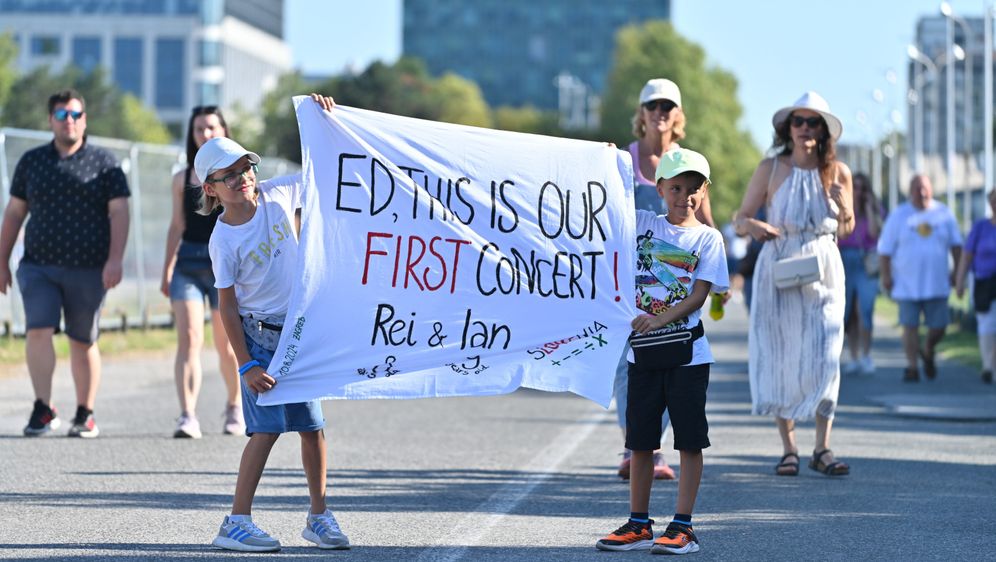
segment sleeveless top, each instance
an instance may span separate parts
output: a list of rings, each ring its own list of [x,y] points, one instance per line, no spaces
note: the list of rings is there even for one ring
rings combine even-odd
[[[191,171],[189,167],[185,172],[184,181],[183,204],[185,227],[182,237],[182,241],[200,244],[207,244],[213,231],[218,217],[224,211],[220,206],[211,215],[205,216],[195,212],[199,205],[203,186],[190,184]]]

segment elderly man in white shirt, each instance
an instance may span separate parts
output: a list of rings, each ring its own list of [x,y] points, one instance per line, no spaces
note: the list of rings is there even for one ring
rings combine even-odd
[[[935,351],[938,343],[943,339],[949,319],[948,298],[953,284],[954,268],[961,254],[962,238],[956,219],[948,206],[931,198],[933,194],[930,179],[923,175],[917,175],[911,180],[909,200],[898,207],[887,218],[878,245],[881,262],[881,276],[883,287],[899,305],[899,321],[903,328],[903,341],[907,364],[903,380],[909,382],[919,382],[918,357],[923,359],[925,377],[929,380],[936,377]],[[921,313],[929,331],[922,348],[918,332]]]

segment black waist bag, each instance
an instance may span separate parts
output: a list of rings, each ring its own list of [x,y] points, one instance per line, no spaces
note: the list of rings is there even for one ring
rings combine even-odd
[[[631,334],[630,342],[636,361],[640,364],[657,368],[672,368],[686,365],[692,361],[694,342],[705,334],[701,321],[691,329],[665,333],[655,332],[644,334]]]

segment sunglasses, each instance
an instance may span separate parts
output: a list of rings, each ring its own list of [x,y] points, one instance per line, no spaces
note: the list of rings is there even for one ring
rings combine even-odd
[[[802,127],[804,123],[811,129],[816,129],[822,124],[823,120],[822,118],[817,116],[805,118],[800,116],[793,115],[791,118],[791,125],[797,128]]]
[[[192,107],[192,115],[196,116],[203,114],[210,114],[218,112],[220,106],[214,105],[203,105],[199,106]]]
[[[652,100],[643,104],[643,107],[649,112],[653,112],[659,107],[662,113],[667,113],[677,107],[677,104],[670,100],[664,99],[659,100]]]
[[[242,177],[252,172],[254,177],[258,170],[257,164],[251,164],[239,171],[228,174],[221,178],[213,179],[209,179],[204,183],[214,183],[223,182],[226,187],[231,190],[235,190],[239,189],[241,183]]]
[[[52,114],[57,121],[66,121],[68,117],[72,117],[73,121],[78,121],[84,115],[84,111],[72,111],[65,109],[57,109]]]

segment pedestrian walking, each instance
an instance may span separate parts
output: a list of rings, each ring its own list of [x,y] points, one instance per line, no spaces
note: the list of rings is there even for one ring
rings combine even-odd
[[[953,267],[959,263],[962,240],[955,216],[946,205],[933,199],[932,184],[926,175],[915,175],[910,184],[909,200],[898,206],[887,218],[878,246],[883,287],[899,305],[899,322],[903,328],[903,342],[907,365],[902,380],[906,382],[919,382],[919,359],[923,362],[924,375],[929,381],[937,377],[936,347],[943,338],[950,319],[948,301],[955,275]],[[922,315],[928,331],[925,343],[921,344],[919,330]],[[948,261],[950,252],[952,266]]]
[[[955,288],[960,299],[965,293],[967,272],[971,271],[973,278],[973,301],[977,324],[977,332],[982,363],[981,380],[990,385],[993,381],[993,371],[996,366],[996,308],[992,305],[996,297],[996,190],[990,190],[988,200],[992,213],[991,217],[977,221],[973,226],[968,236],[958,265]]]
[[[686,117],[682,108],[682,100],[679,88],[673,81],[663,78],[656,78],[648,81],[641,90],[638,103],[632,121],[632,132],[636,140],[626,147],[632,161],[634,177],[634,197],[636,209],[649,211],[659,215],[667,214],[666,202],[658,193],[656,182],[648,179],[654,177],[662,155],[668,151],[680,148],[677,142],[685,138]],[[616,400],[618,422],[625,438],[626,430],[626,415],[628,363],[625,358],[628,350],[624,350],[617,366],[614,389]],[[674,480],[675,474],[659,450],[654,455],[654,479]],[[709,226],[714,226],[708,193],[696,211],[697,220]],[[622,479],[630,479],[631,451],[624,449],[617,473]],[[662,419],[662,429],[666,434],[669,423],[669,414],[665,412]]]
[[[849,235],[854,226],[850,169],[836,158],[835,144],[843,129],[840,121],[831,111],[826,101],[815,92],[808,92],[791,105],[778,110],[773,116],[775,157],[763,159],[752,176],[735,222],[738,232],[765,242],[759,253],[753,275],[753,302],[750,315],[749,370],[753,414],[775,416],[784,454],[776,466],[776,474],[789,477],[799,473],[800,458],[795,436],[796,421],[816,418],[816,443],[808,467],[830,476],[849,474],[848,465],[836,459],[830,448],[830,433],[837,405],[840,375],[839,362],[843,344],[844,290],[844,269],[833,237]],[[753,218],[762,205],[766,205],[766,222]]]
[[[301,439],[302,463],[308,484],[310,507],[302,537],[323,549],[348,549],[349,542],[326,503],[326,454],[323,416],[319,401],[262,407],[256,403],[258,395],[272,389],[278,382],[265,370],[272,359],[283,326],[294,278],[298,248],[300,175],[257,182],[256,169],[261,157],[228,138],[218,137],[203,143],[194,159],[197,178],[204,178],[201,213],[210,215],[220,204],[224,209],[208,242],[216,286],[219,290],[220,312],[239,364],[244,412],[249,440],[242,454],[231,514],[226,516],[212,544],[223,549],[258,552],[280,550],[280,542],[259,528],[252,519],[251,510],[255,493],[272,446],[283,432],[298,432]],[[333,107],[331,98],[312,97],[328,111]],[[265,245],[269,252],[256,251]]]
[[[691,521],[703,469],[702,449],[710,446],[705,406],[712,354],[701,323],[701,309],[711,291],[722,292],[728,289],[729,281],[723,239],[718,231],[697,221],[695,213],[708,192],[710,168],[706,158],[697,152],[679,148],[662,154],[656,173],[658,195],[667,201],[669,212],[664,216],[638,209],[636,219],[638,265],[637,278],[638,307],[644,312],[631,321],[634,332],[629,358],[626,448],[632,452],[630,487],[630,517],[624,525],[595,543],[599,550],[628,550],[647,549],[660,554],[684,554],[698,551],[700,546]],[[660,419],[665,410],[670,412],[674,436],[674,448],[680,452],[680,472],[675,514],[662,536],[655,540],[650,517],[650,495],[654,474],[653,452],[660,448],[662,433]]]
[[[187,166],[172,177],[172,216],[167,234],[165,257],[160,291],[170,300],[177,336],[177,351],[174,364],[174,375],[181,412],[176,421],[174,438],[197,438],[202,436],[201,427],[195,411],[202,380],[201,354],[204,337],[204,303],[206,298],[210,307],[214,345],[219,359],[219,371],[226,386],[227,398],[223,414],[225,434],[243,434],[245,430],[242,409],[236,358],[228,339],[218,308],[218,297],[207,244],[221,211],[220,207],[208,215],[197,213],[202,191],[201,182],[194,174],[194,160],[198,148],[212,138],[230,135],[221,110],[216,106],[198,106],[193,109],[188,121],[186,144]]]
[[[842,368],[843,374],[859,374],[868,376],[874,374],[875,366],[870,354],[873,329],[873,314],[879,287],[880,260],[877,251],[877,243],[883,226],[883,212],[867,176],[862,173],[853,174],[853,207],[855,215],[855,227],[851,234],[838,240],[845,274],[845,311],[844,324],[850,359]]]
[[[70,437],[95,438],[100,432],[94,417],[95,400],[101,377],[101,360],[98,344],[100,314],[106,292],[122,282],[123,258],[129,226],[128,187],[124,173],[111,153],[87,143],[87,117],[84,96],[70,88],[53,94],[48,100],[48,121],[54,139],[49,143],[26,152],[17,164],[10,186],[10,197],[0,227],[0,292],[4,293],[13,283],[8,261],[25,218],[24,253],[16,272],[23,303],[26,325],[26,360],[36,399],[28,423],[23,430],[24,436],[40,436],[58,428],[61,423],[52,401],[52,384],[56,360],[53,341],[62,317],[69,342],[71,372],[75,385],[77,407],[68,433]]]

